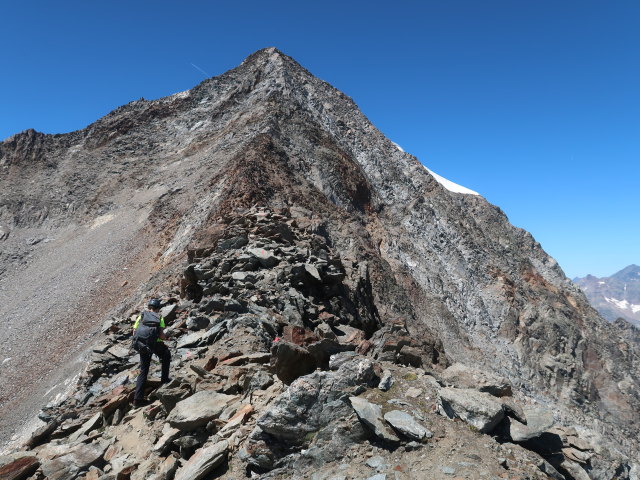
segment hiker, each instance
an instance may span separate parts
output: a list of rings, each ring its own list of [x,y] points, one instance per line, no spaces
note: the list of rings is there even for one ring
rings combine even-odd
[[[133,403],[134,408],[147,404],[144,398],[144,387],[146,382],[153,353],[161,360],[161,383],[165,383],[169,382],[169,372],[171,357],[168,347],[163,342],[166,338],[164,330],[165,326],[165,320],[159,313],[161,305],[160,299],[153,298],[148,301],[148,310],[144,312],[137,317],[133,327],[134,331],[133,336],[133,348],[140,354],[140,372],[137,379]]]

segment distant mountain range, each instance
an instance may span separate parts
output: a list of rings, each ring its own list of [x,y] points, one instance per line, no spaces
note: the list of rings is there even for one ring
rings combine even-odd
[[[592,275],[581,278],[576,278],[572,280],[583,290],[593,307],[597,309],[606,320],[613,321],[620,317],[640,327],[640,265],[630,265],[609,277],[598,278]]]

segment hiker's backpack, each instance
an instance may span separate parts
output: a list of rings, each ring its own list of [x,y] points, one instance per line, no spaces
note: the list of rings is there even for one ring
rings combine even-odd
[[[133,349],[140,353],[144,352],[148,353],[152,353],[160,333],[160,316],[154,312],[146,311],[142,313],[137,329],[134,332],[132,343]]]

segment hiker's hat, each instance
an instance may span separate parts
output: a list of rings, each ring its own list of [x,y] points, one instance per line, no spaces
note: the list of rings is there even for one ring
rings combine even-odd
[[[161,307],[161,303],[159,299],[155,298],[153,298],[149,300],[148,305],[149,308],[159,308]]]

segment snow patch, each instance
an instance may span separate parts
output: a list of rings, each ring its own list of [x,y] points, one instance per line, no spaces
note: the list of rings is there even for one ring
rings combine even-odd
[[[396,143],[392,141],[391,143],[399,150],[404,153],[405,152],[402,148],[401,146]]]
[[[446,189],[455,193],[459,193],[479,196],[480,194],[467,188],[457,184],[435,173],[425,166],[424,168],[433,176],[435,180],[439,183]]]
[[[624,310],[630,310],[634,313],[640,312],[640,305],[631,304],[626,300],[620,300],[613,298],[605,297],[606,301],[614,305],[618,308]]]
[[[605,281],[599,281],[598,284],[602,285],[606,283]]]

